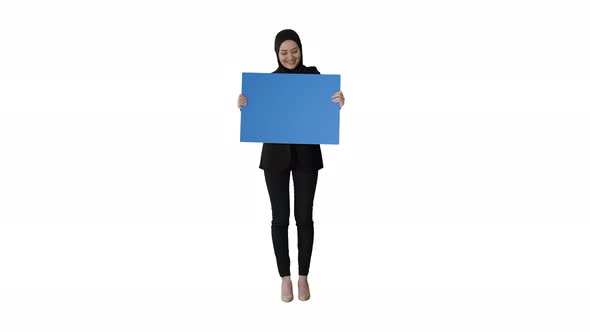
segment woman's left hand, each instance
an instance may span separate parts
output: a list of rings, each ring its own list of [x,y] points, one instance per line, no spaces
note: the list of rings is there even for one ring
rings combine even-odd
[[[340,108],[344,105],[345,99],[343,94],[342,91],[338,91],[331,97],[332,102],[337,102],[340,104]]]

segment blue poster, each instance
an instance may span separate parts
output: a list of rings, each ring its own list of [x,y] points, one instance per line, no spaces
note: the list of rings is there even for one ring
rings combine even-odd
[[[331,97],[340,89],[340,75],[242,73],[242,94],[246,96],[248,105],[242,107],[240,141],[247,142],[305,144],[339,144],[339,131],[340,109],[339,104],[331,101]]]

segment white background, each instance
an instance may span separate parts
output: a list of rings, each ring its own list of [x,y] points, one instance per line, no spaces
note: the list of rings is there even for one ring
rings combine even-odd
[[[590,327],[590,209],[590,73],[589,12],[582,1],[409,1],[389,2],[298,1],[288,2],[264,1],[7,1],[0,4],[0,329],[4,331],[322,331],[588,331]],[[261,144],[239,142],[239,112],[236,106],[243,72],[272,72],[276,67],[274,35],[283,28],[294,28],[302,38],[305,65],[315,65],[324,74],[340,74],[347,102],[341,112],[341,145],[323,146],[325,168],[320,173],[314,209],[316,236],[310,273],[311,301],[283,304],[270,235],[270,204],[259,163]],[[294,219],[291,227],[292,273],[297,274]]]

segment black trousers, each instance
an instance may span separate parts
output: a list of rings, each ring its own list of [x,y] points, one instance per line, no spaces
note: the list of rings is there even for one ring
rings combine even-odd
[[[319,170],[294,170],[280,171],[264,170],[266,183],[270,198],[272,211],[271,235],[279,273],[281,277],[290,276],[290,264],[288,238],[288,230],[290,214],[289,184],[291,171],[293,176],[294,188],[294,214],[297,228],[298,252],[298,263],[299,275],[308,276],[314,237],[314,228],[312,214],[314,198]]]

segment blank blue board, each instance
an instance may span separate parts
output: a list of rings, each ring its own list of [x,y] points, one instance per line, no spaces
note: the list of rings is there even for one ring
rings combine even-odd
[[[304,144],[339,144],[339,132],[340,110],[339,104],[331,101],[332,95],[340,90],[340,75],[300,74],[294,74],[242,73],[242,94],[246,96],[248,105],[242,107],[241,118],[240,142],[249,142]]]

